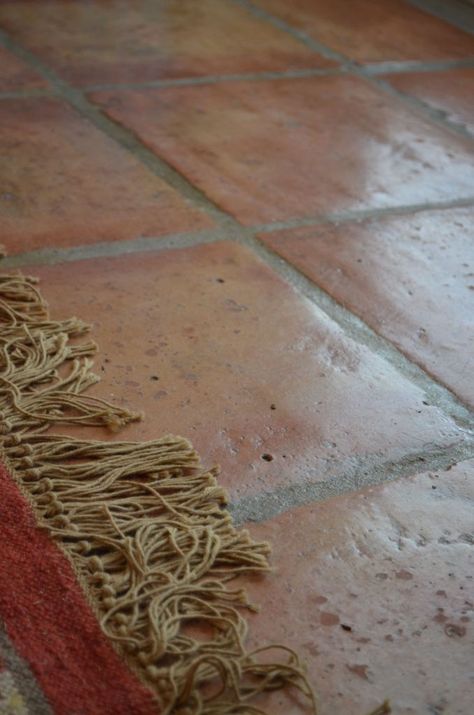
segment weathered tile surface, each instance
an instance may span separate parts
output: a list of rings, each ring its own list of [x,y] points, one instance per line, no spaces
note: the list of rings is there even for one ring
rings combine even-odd
[[[474,193],[474,164],[471,144],[432,125],[406,108],[398,101],[374,89],[362,80],[346,77],[317,77],[293,80],[221,83],[216,85],[114,93],[110,91],[91,95],[114,120],[124,123],[134,131],[151,147],[224,208],[246,224],[267,222],[318,213],[372,207],[385,207],[470,196]]]
[[[474,209],[457,209],[448,211],[423,212],[405,217],[395,217],[337,226],[321,226],[266,234],[263,238],[266,243],[291,262],[353,312],[360,316],[377,331],[395,343],[414,360],[457,393],[461,398],[474,404],[474,244]]]
[[[474,53],[474,38],[468,34],[402,0],[384,0],[375,2],[368,0],[294,0],[290,3],[285,0],[259,0],[258,4],[299,29],[303,30],[317,40],[358,62],[375,62],[399,60],[424,60],[472,57]]]
[[[125,5],[121,0],[107,0],[84,3],[57,1],[42,3],[32,0],[28,2],[1,2],[0,7],[0,23],[18,40],[52,66],[59,75],[77,84],[112,82],[140,82],[171,78],[262,71],[274,71],[312,67],[325,67],[333,64],[283,32],[255,18],[245,10],[232,3],[219,0],[136,0]]]
[[[41,89],[47,87],[47,83],[43,80],[41,76],[24,63],[17,57],[3,47],[0,47],[0,92],[5,92],[24,89]]]
[[[461,441],[460,433],[437,408],[424,404],[425,396],[380,358],[345,337],[341,330],[246,250],[228,242],[186,249],[27,269],[42,278],[42,288],[54,315],[76,315],[95,324],[94,337],[100,347],[97,370],[104,380],[93,392],[146,412],[145,422],[127,429],[126,436],[150,439],[171,431],[189,437],[208,464],[218,461],[224,468],[222,479],[236,496],[309,480],[319,480],[354,466],[358,458],[375,461],[417,452],[434,444],[447,445]]]
[[[433,472],[288,512],[264,524],[250,526],[253,536],[271,540],[274,547],[273,562],[277,569],[276,574],[255,582],[250,589],[254,601],[264,607],[251,621],[251,645],[283,641],[306,656],[308,673],[320,696],[321,712],[336,715],[363,715],[389,697],[395,715],[468,715],[472,708],[474,644],[474,545],[474,461],[459,464],[448,472]],[[294,712],[292,704],[280,698],[272,703],[271,713],[283,715]]]
[[[101,430],[75,430],[97,438],[151,439],[170,431],[190,437],[208,465],[219,461],[234,503],[243,496],[259,523],[249,525],[255,537],[273,541],[276,575],[250,581],[251,596],[264,607],[251,621],[251,645],[282,641],[306,656],[310,678],[320,694],[321,715],[364,715],[388,696],[397,715],[472,715],[474,462],[461,464],[444,473],[433,472],[292,510],[293,497],[307,495],[304,482],[326,480],[331,487],[349,490],[375,472],[382,479],[405,463],[421,465],[433,448],[447,452],[467,437],[426,395],[380,356],[352,340],[320,310],[300,296],[248,250],[232,242],[25,269],[39,277],[53,317],[77,316],[96,325],[93,335],[100,348],[95,369],[103,379],[90,393],[146,412],[145,421],[116,436]],[[473,144],[437,127],[423,113],[353,77],[327,77],[265,81],[228,81],[168,89],[90,91],[91,98],[228,212],[247,226],[317,214],[455,200],[474,196]],[[474,401],[472,378],[474,270],[472,209],[424,212],[396,218],[268,233],[262,239],[468,403]],[[210,220],[115,142],[58,99],[0,100],[0,240],[11,253],[110,242],[123,249],[122,240],[199,230],[212,226]],[[0,27],[62,78],[81,86],[338,66],[231,0],[47,0],[1,0]],[[474,38],[400,0],[256,0],[258,4],[356,62],[382,63],[474,57]],[[386,80],[472,130],[472,69],[386,76]],[[45,81],[14,55],[0,48],[0,92],[48,88]],[[267,706],[270,715],[304,713],[279,693]],[[287,512],[263,522],[276,501]]]
[[[3,159],[0,168],[0,201],[1,241],[10,253],[49,247],[82,245],[89,243],[135,238],[139,236],[157,236],[176,231],[197,230],[211,225],[209,219],[192,208],[167,185],[154,175],[129,153],[66,105],[56,100],[42,99],[5,100],[0,102],[0,151]]]
[[[468,69],[464,68],[435,73],[411,73],[388,76],[384,78],[397,89],[414,96],[426,103],[434,109],[439,111],[450,120],[467,128],[474,134],[474,69]]]

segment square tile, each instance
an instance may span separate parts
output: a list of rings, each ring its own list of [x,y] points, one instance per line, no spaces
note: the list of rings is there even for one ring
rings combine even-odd
[[[275,575],[255,580],[249,589],[253,602],[264,606],[259,614],[250,617],[250,647],[279,641],[293,647],[306,659],[309,677],[319,695],[321,713],[336,715],[360,715],[368,712],[389,697],[394,715],[466,715],[471,712],[473,682],[472,657],[474,606],[474,536],[473,531],[474,461],[459,464],[447,472],[434,472],[290,511],[266,523],[251,525],[252,536],[272,542]],[[272,701],[271,715],[287,715],[294,712],[292,703],[278,698]]]
[[[464,126],[474,134],[474,69],[463,68],[434,73],[410,73],[388,76],[384,78],[396,88],[421,100],[429,105],[434,109],[440,111],[450,120]]]
[[[48,84],[43,78],[13,54],[4,48],[0,46],[0,92],[6,92],[24,89],[40,89],[47,88]]]
[[[143,236],[157,236],[176,231],[196,230],[211,225],[208,218],[188,205],[175,191],[145,168],[141,163],[65,104],[53,99],[21,99],[0,101],[0,151],[2,158],[0,173],[0,201],[1,241],[10,253],[50,247],[81,245],[103,241],[115,241]]]
[[[287,34],[254,17],[246,10],[232,3],[219,0],[140,0],[125,4],[119,0],[109,0],[81,3],[58,0],[42,3],[32,0],[28,2],[1,2],[0,7],[0,24],[21,43],[47,63],[62,77],[78,85],[103,83],[138,82],[172,78],[318,67],[325,67],[335,64],[313,52]]]
[[[402,0],[349,0],[294,0],[290,3],[285,0],[258,0],[258,4],[297,28],[303,30],[322,43],[360,63],[403,60],[428,60],[474,57],[474,38],[468,34]]]
[[[474,195],[474,163],[471,144],[433,125],[404,107],[402,103],[378,91],[362,80],[348,77],[316,77],[296,80],[220,83],[216,85],[121,92],[94,93],[92,97],[114,120],[123,123],[137,133],[143,141],[221,206],[245,224],[263,223],[333,211],[384,207],[452,199]]]
[[[443,382],[464,401],[474,405],[474,255],[474,208],[416,213],[405,217],[394,217],[349,224],[319,226],[263,235],[264,242],[287,259],[349,309],[358,315],[376,331],[390,340],[439,380]]]
[[[463,441],[463,433],[435,407],[423,405],[424,393],[368,349],[351,341],[325,314],[294,291],[251,252],[233,243],[224,242],[183,249],[129,255],[113,258],[28,268],[28,272],[41,277],[41,289],[55,317],[76,315],[94,325],[93,337],[100,347],[96,370],[103,380],[91,392],[146,413],[146,421],[130,426],[118,439],[152,439],[170,432],[190,438],[208,466],[218,462],[223,466],[222,482],[230,487],[234,497],[292,483],[321,480],[354,466],[357,459],[393,459],[435,445],[449,445]],[[103,439],[105,430],[86,431]]]

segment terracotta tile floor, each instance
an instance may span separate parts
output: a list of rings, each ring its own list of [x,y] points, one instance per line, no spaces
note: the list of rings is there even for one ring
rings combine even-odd
[[[38,89],[47,87],[48,83],[32,68],[6,49],[0,46],[0,92],[5,92],[26,89]]]
[[[360,316],[378,332],[395,343],[414,360],[446,384],[462,398],[474,406],[474,323],[473,319],[474,265],[474,208],[463,208],[440,211],[427,211],[406,216],[388,217],[338,225],[307,227],[269,233],[262,236],[264,241],[342,303]]]
[[[423,73],[397,74],[389,76],[386,78],[395,88],[424,102],[429,106],[442,113],[450,120],[466,128],[474,135],[474,68],[455,68],[446,73],[439,73],[435,72],[427,74]]]
[[[145,410],[146,420],[128,429],[129,438],[148,439],[168,431],[190,436],[207,464],[219,462],[237,520],[274,544],[275,575],[247,583],[254,600],[266,607],[251,619],[251,642],[284,641],[302,653],[320,700],[320,715],[364,715],[388,696],[397,715],[471,715],[474,686],[473,575],[474,477],[474,171],[473,36],[401,0],[294,0],[233,0],[47,1],[0,2],[0,240],[10,253],[4,265],[39,275],[53,315],[76,315],[93,323],[100,348],[96,369],[103,379],[94,393]],[[298,703],[276,696],[267,706],[274,715],[305,713]]]
[[[378,2],[369,0],[321,0],[261,0],[260,6],[288,22],[294,27],[302,30],[334,50],[359,62],[377,62],[399,60],[427,60],[472,57],[474,53],[474,39],[461,31],[401,0],[385,0]]]
[[[359,78],[330,76],[299,79],[260,82],[257,92],[255,82],[224,82],[210,85],[135,91],[94,93],[91,98],[113,118],[131,128],[143,140],[223,208],[246,225],[279,221],[324,212],[384,207],[469,196],[474,192],[474,164],[472,160],[472,143],[431,125],[426,118],[415,115],[408,107]]]

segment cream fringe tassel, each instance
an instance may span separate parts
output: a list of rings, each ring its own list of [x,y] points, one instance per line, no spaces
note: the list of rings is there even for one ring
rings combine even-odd
[[[31,502],[40,523],[58,543],[70,559],[104,631],[139,676],[156,694],[161,715],[257,715],[265,712],[248,701],[260,692],[293,686],[305,696],[316,713],[315,699],[295,652],[278,646],[285,656],[282,663],[271,659],[271,647],[248,653],[244,646],[247,627],[240,610],[252,608],[242,590],[229,588],[228,581],[243,573],[268,571],[269,545],[252,541],[247,531],[237,531],[225,509],[226,496],[215,480],[216,470],[204,471],[188,440],[171,436],[147,443],[87,441],[49,433],[52,425],[101,425],[115,431],[141,416],[82,393],[99,379],[91,372],[95,344],[75,340],[89,330],[79,319],[53,322],[32,278],[4,275],[0,277],[0,437],[6,464]]]

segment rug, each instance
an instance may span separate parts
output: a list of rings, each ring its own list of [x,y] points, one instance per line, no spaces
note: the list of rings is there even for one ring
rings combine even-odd
[[[91,368],[96,345],[87,338],[89,327],[77,319],[53,320],[33,278],[20,275],[1,275],[0,280],[0,439],[2,450],[0,520],[0,713],[11,713],[213,715],[264,714],[258,703],[261,692],[291,688],[316,712],[315,698],[296,653],[281,646],[267,646],[253,652],[247,652],[245,610],[255,610],[242,588],[242,576],[268,571],[269,544],[254,542],[246,530],[236,530],[226,509],[227,497],[217,481],[217,469],[204,469],[190,443],[182,437],[166,436],[146,443],[86,440],[64,434],[66,425],[103,426],[115,432],[141,416],[84,393],[98,380]]]

